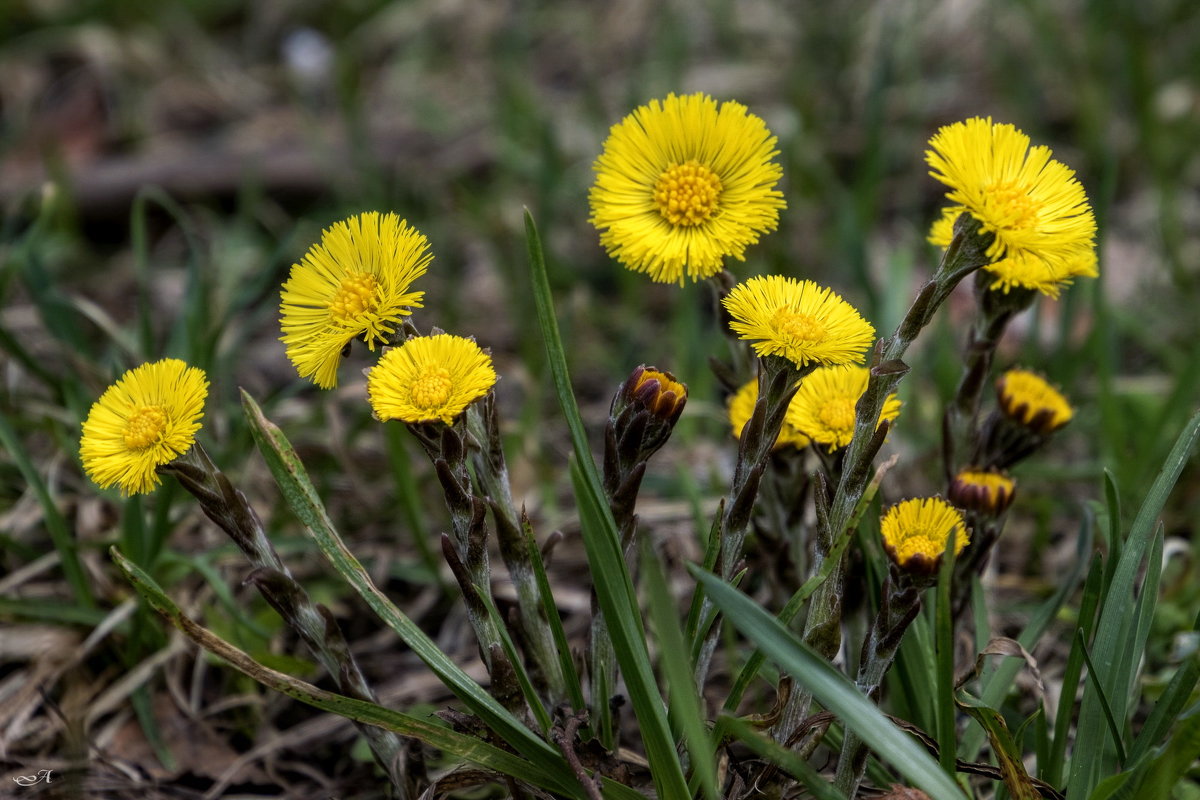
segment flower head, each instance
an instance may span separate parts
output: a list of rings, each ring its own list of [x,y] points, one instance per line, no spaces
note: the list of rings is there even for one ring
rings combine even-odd
[[[958,555],[969,542],[969,536],[960,512],[941,498],[915,498],[903,501],[889,508],[881,520],[881,532],[885,549],[896,565],[906,572],[929,575],[935,572],[953,531],[954,554]]]
[[[400,318],[411,313],[410,307],[420,307],[424,291],[410,291],[411,283],[425,272],[432,258],[427,239],[393,213],[368,212],[336,223],[323,232],[321,242],[312,246],[299,264],[294,264],[281,292],[281,325],[286,352],[302,378],[310,378],[323,389],[337,386],[337,370],[344,347],[360,336],[371,350],[395,331]]]
[[[869,369],[859,364],[817,368],[803,380],[788,409],[787,420],[794,428],[811,438],[817,444],[826,446],[830,452],[848,445],[853,437],[856,424],[856,404],[866,390],[870,375]],[[878,422],[894,420],[899,414],[901,402],[893,392],[886,399]]]
[[[1066,425],[1073,416],[1073,410],[1066,398],[1043,378],[1034,372],[1013,368],[1002,374],[996,383],[997,394],[1004,414],[1021,425],[1040,434],[1048,434]]]
[[[450,425],[474,401],[485,396],[495,384],[497,377],[490,357],[473,340],[448,334],[410,338],[398,347],[388,349],[368,374],[368,398],[376,416],[382,421],[396,419],[409,423],[440,421]]]
[[[155,469],[170,462],[190,449],[200,425],[208,384],[204,371],[176,359],[166,359],[153,363],[146,363],[124,373],[92,406],[82,428],[80,451],[83,466],[89,477],[102,488],[118,485],[123,496],[150,492],[161,483]]]
[[[952,481],[948,492],[950,501],[958,508],[990,516],[998,516],[1007,510],[1014,496],[1016,484],[1014,480],[999,470],[968,468],[959,472]]]
[[[874,340],[875,330],[854,307],[831,290],[806,280],[801,281],[777,275],[753,277],[735,286],[721,302],[732,317],[730,328],[744,339],[751,341],[758,356],[775,355],[785,357],[801,368],[813,363],[831,365],[858,362]]]
[[[718,103],[701,93],[683,96],[671,95],[638,108],[612,128],[594,167],[597,179],[589,194],[591,221],[601,232],[601,242],[609,254],[631,270],[646,273],[656,282],[683,284],[685,276],[695,282],[721,272],[726,256],[743,260],[746,247],[757,242],[760,235],[777,228],[779,210],[785,207],[782,193],[774,188],[783,171],[774,161],[776,140],[761,119],[736,102]]]
[[[994,123],[990,119],[974,118],[942,127],[931,140],[926,156],[933,177],[950,187],[945,197],[953,204],[932,227],[930,242],[948,246],[954,219],[965,210],[980,222],[980,233],[995,235],[986,254],[995,262],[985,267],[995,278],[992,289],[1028,288],[1055,298],[1073,278],[1098,274],[1094,240],[1097,223],[1085,193],[1072,170],[1051,157],[1051,151],[1045,146],[1030,147],[1030,138],[1011,125]]]
[[[758,380],[754,379],[746,383],[730,398],[727,411],[734,437],[740,439],[743,430],[752,416],[758,397]],[[778,450],[790,446],[799,449],[809,446],[811,440],[797,429],[785,419],[772,449]],[[795,403],[794,397],[791,403]]]

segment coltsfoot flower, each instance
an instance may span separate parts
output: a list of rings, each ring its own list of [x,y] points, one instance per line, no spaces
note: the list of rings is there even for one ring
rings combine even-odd
[[[869,368],[857,365],[844,365],[817,369],[804,379],[788,409],[787,422],[797,430],[806,435],[815,443],[827,447],[830,452],[847,446],[853,438],[856,422],[856,403],[866,390],[870,375]],[[878,422],[894,420],[900,413],[901,402],[894,393],[887,396]]]
[[[996,389],[1001,408],[1006,416],[1038,434],[1046,435],[1055,431],[1067,424],[1073,416],[1073,410],[1066,398],[1042,377],[1031,371],[1019,369],[1011,369],[1002,374],[996,383]]]
[[[310,248],[299,264],[295,264],[282,288],[280,309],[282,337],[286,352],[301,377],[309,378],[323,389],[337,386],[337,371],[344,347],[360,336],[372,350],[395,331],[401,318],[420,306],[424,291],[409,291],[414,280],[424,274],[432,258],[427,238],[392,213],[367,212],[336,223],[323,232],[321,241]]]
[[[208,385],[204,371],[176,359],[165,359],[157,362],[143,364],[123,374],[92,406],[82,428],[80,451],[83,466],[90,479],[103,488],[118,486],[123,496],[150,492],[162,482],[155,470],[190,450],[200,426]]]
[[[718,103],[701,93],[683,96],[671,95],[638,108],[612,128],[595,163],[596,180],[589,194],[591,221],[601,233],[600,239],[607,252],[632,271],[647,273],[656,282],[684,284],[685,277],[697,282],[720,272],[727,257],[743,260],[746,247],[757,242],[760,235],[777,228],[779,211],[786,206],[781,192],[774,188],[783,171],[772,159],[777,155],[776,140],[763,121],[737,102]]]
[[[960,512],[940,497],[907,499],[889,508],[881,520],[881,532],[885,549],[898,567],[909,573],[929,576],[936,571],[953,531],[954,554],[958,555],[969,542],[969,535]]]
[[[730,398],[727,411],[734,437],[740,439],[743,430],[751,417],[758,398],[758,380],[754,379],[745,384]],[[802,449],[810,445],[811,440],[792,425],[785,419],[772,449],[779,450],[789,446]],[[794,397],[790,404],[795,403]]]
[[[610,407],[610,417],[617,419],[626,408],[633,407],[647,410],[652,417],[672,425],[677,421],[686,403],[688,394],[687,385],[677,381],[672,373],[649,366],[642,365],[635,369],[618,390]]]
[[[800,281],[783,276],[771,275],[753,277],[735,286],[721,302],[732,317],[730,328],[743,339],[749,340],[758,356],[775,355],[785,357],[801,369],[813,363],[824,366],[858,362],[874,341],[876,331],[853,306],[831,290],[808,280]]]
[[[953,204],[931,228],[930,242],[943,247],[950,245],[954,220],[965,210],[979,221],[981,233],[995,235],[986,255],[995,262],[985,267],[995,279],[990,288],[1007,292],[1014,287],[1035,290],[1054,298],[1076,277],[1094,277],[1098,274],[1095,242],[1096,222],[1085,192],[1072,169],[1051,158],[1050,148],[1030,145],[1029,137],[1011,125],[995,123],[989,118],[973,118],[943,127],[932,138],[926,156],[933,177],[950,187],[945,197]]]
[[[967,468],[959,472],[951,482],[948,493],[950,501],[958,508],[994,517],[999,516],[1008,508],[1014,497],[1016,485],[1013,479],[999,470],[989,469]]]
[[[496,383],[497,376],[490,357],[473,340],[448,334],[438,334],[431,336],[410,338],[398,347],[388,349],[368,374],[368,398],[376,416],[382,421],[395,419],[408,423],[440,421],[449,425],[473,402],[485,396]]]

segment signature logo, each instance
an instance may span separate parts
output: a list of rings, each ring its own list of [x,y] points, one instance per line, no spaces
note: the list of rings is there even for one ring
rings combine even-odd
[[[34,785],[44,780],[47,784],[52,782],[52,770],[46,769],[38,771],[36,775],[26,776],[17,776],[12,779],[19,785],[25,787]]]

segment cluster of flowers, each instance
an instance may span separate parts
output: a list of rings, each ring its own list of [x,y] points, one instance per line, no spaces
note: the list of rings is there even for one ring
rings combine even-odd
[[[744,260],[746,247],[776,228],[785,200],[775,186],[783,171],[774,161],[776,140],[762,120],[734,101],[721,104],[701,93],[649,102],[613,127],[595,166],[597,177],[590,195],[592,218],[609,253],[629,269],[647,274],[655,281],[681,284],[718,276],[727,257]],[[931,140],[926,156],[933,177],[948,186],[948,205],[930,231],[929,241],[946,248],[953,242],[955,221],[966,213],[978,222],[978,235],[988,237],[990,289],[1040,293],[1054,297],[1076,277],[1096,275],[1095,221],[1084,191],[1071,170],[1011,125],[975,118],[943,127]],[[863,358],[876,333],[858,312],[829,289],[778,275],[752,278],[734,288],[723,301],[733,320],[731,330],[752,343],[758,356],[781,356],[801,367],[818,366],[803,378],[788,407],[773,448],[823,447],[831,453],[849,445],[855,431],[855,406],[866,389],[870,374]],[[1016,370],[1003,379],[1002,404],[1005,410],[1054,408],[1049,418],[1061,424],[1071,415],[1065,401],[1035,374]],[[959,474],[957,501],[1012,495],[1012,480],[994,468],[966,468]],[[938,497],[892,509],[935,509],[940,533],[927,538],[924,525],[909,524],[917,541],[938,541],[934,554],[944,549],[947,524],[963,525],[961,517]],[[759,380],[751,379],[733,395],[727,408],[734,435],[740,438],[759,401]],[[878,421],[894,421],[901,409],[895,394],[887,397]],[[910,546],[888,547],[891,552],[908,553]]]
[[[775,187],[783,172],[774,160],[776,140],[763,121],[741,105],[696,94],[650,102],[613,127],[595,166],[597,177],[590,195],[591,219],[609,253],[626,266],[661,282],[698,281],[721,273],[727,256],[743,261],[746,248],[777,226],[784,195]],[[299,374],[323,388],[334,388],[342,352],[357,338],[386,350],[368,376],[368,398],[379,420],[452,422],[470,403],[486,395],[497,379],[489,355],[470,339],[442,333],[421,337],[401,325],[412,308],[421,308],[424,292],[411,289],[433,260],[426,237],[395,215],[370,212],[334,224],[294,267],[281,293],[282,341]],[[1053,297],[1075,277],[1095,275],[1094,219],[1082,189],[1071,171],[1011,126],[976,118],[941,128],[926,155],[934,177],[949,186],[949,204],[930,232],[931,243],[949,246],[955,220],[965,212],[979,221],[981,234],[991,234],[992,288],[1036,290]],[[810,371],[791,401],[774,448],[820,446],[831,452],[848,445],[854,432],[855,404],[866,388],[870,370],[862,361],[876,334],[857,310],[829,288],[774,274],[748,279],[723,298],[734,333],[751,342],[759,357],[778,356]],[[125,495],[148,492],[159,484],[156,468],[187,452],[200,425],[208,382],[203,372],[174,358],[131,369],[100,397],[83,425],[81,453],[86,471],[100,487],[118,486]],[[728,417],[739,437],[758,399],[758,381],[752,379],[731,398]],[[991,472],[965,470],[960,477],[967,490],[1012,496],[1012,482]],[[1030,388],[1031,376],[1010,383],[1009,407],[1042,408],[1031,395],[1053,389]],[[889,395],[879,420],[891,422],[900,414],[900,400]],[[1068,409],[1051,413],[1051,421],[1070,417]]]
[[[1003,326],[1039,293],[1054,298],[1073,278],[1097,274],[1094,216],[1075,174],[1012,126],[976,118],[942,127],[925,154],[933,177],[947,186],[946,205],[928,240],[947,249],[946,265],[969,239],[973,263],[939,273],[927,284],[894,337],[878,342],[872,365],[866,362],[877,332],[856,308],[827,286],[780,275],[752,277],[735,285],[723,275],[726,258],[744,261],[746,249],[777,226],[784,203],[775,137],[745,106],[695,94],[649,102],[613,127],[596,162],[589,217],[611,257],[664,284],[713,279],[734,335],[757,356],[757,376],[732,394],[727,411],[740,451],[720,524],[716,570],[728,579],[740,556],[760,480],[771,456],[811,447],[828,465],[861,448],[835,483],[843,517],[825,521],[826,548],[835,532],[853,529],[849,517],[864,492],[868,465],[902,409],[894,390],[904,349],[962,277],[981,267],[988,277],[977,281],[985,325],[946,423],[948,496],[915,497],[890,506],[880,521],[883,544],[897,572],[860,671],[859,685],[870,694],[892,661],[896,645],[948,547],[956,555],[973,545],[955,573],[982,565],[1016,486],[1005,470],[1032,452],[1073,416],[1067,400],[1035,372],[1009,370],[997,381],[998,411],[978,428],[979,391]],[[505,657],[494,622],[477,602],[489,585],[484,503],[473,491],[457,423],[470,405],[488,396],[498,378],[489,353],[470,339],[440,332],[420,335],[408,318],[425,296],[412,287],[433,261],[426,238],[397,215],[368,212],[332,225],[293,268],[281,292],[281,341],[298,374],[325,389],[336,387],[341,359],[356,338],[381,355],[367,373],[367,397],[377,419],[407,422],[437,466],[453,519],[455,537],[443,549],[463,590],[486,659]],[[128,495],[149,492],[195,442],[209,385],[204,372],[175,358],[130,369],[98,399],[84,424],[80,449],[84,468],[96,484]],[[668,372],[645,366],[636,369],[614,397],[605,443],[605,489],[626,548],[636,529],[635,500],[648,458],[665,443],[687,400],[687,387]],[[290,580],[255,524],[251,536],[238,538],[253,512],[216,508],[205,512],[232,531],[255,562],[274,566],[277,583]],[[838,780],[852,797],[863,766],[861,742],[847,735]],[[496,432],[485,483],[507,495],[507,475]],[[520,598],[528,632],[540,629],[537,591]],[[501,503],[492,505],[499,529],[518,532],[515,512]],[[715,627],[696,665],[701,681],[715,642]],[[615,668],[595,655],[592,678]],[[486,399],[481,406],[495,433],[494,408]],[[383,763],[393,745],[373,743]],[[544,646],[542,668],[557,663]]]
[[[286,352],[299,374],[323,388],[335,388],[341,356],[355,339],[362,338],[371,350],[388,344],[377,364],[368,371],[368,398],[377,419],[414,423],[440,421],[449,424],[471,403],[487,394],[498,379],[489,354],[470,339],[443,333],[421,336],[401,324],[414,307],[421,308],[424,292],[410,289],[432,260],[427,239],[395,214],[368,212],[334,224],[294,267],[282,290],[281,325]],[[116,485],[126,495],[150,492],[160,483],[156,469],[188,451],[199,428],[208,384],[204,372],[174,358],[142,365],[124,374],[94,405],[82,429],[81,456],[89,476],[104,489]]]

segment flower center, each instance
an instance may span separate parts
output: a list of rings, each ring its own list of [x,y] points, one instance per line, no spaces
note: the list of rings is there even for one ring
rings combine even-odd
[[[1011,230],[1027,230],[1034,227],[1038,221],[1038,206],[1029,195],[1027,187],[1012,181],[994,183],[986,189],[987,200],[989,208],[989,219],[995,223],[996,227]]]
[[[167,415],[161,406],[145,406],[138,409],[127,421],[124,437],[124,441],[127,447],[132,450],[142,450],[160,441],[167,425]]]
[[[855,405],[849,398],[834,398],[825,403],[820,410],[818,416],[821,423],[832,430],[849,430],[854,428],[856,418]]]
[[[357,323],[364,314],[373,311],[377,282],[375,276],[365,272],[355,272],[344,278],[329,305],[329,312],[333,320],[342,323]]]
[[[659,177],[654,189],[654,200],[661,216],[672,225],[689,227],[703,223],[716,211],[718,199],[722,190],[721,180],[710,169],[694,160],[671,166]]]
[[[436,409],[445,405],[450,400],[452,385],[450,374],[445,368],[438,366],[428,366],[422,371],[412,385],[411,399],[414,406],[424,410]]]
[[[777,310],[772,317],[770,326],[786,336],[796,340],[815,342],[820,340],[825,336],[826,328],[821,321],[810,315],[793,312],[785,307]]]

